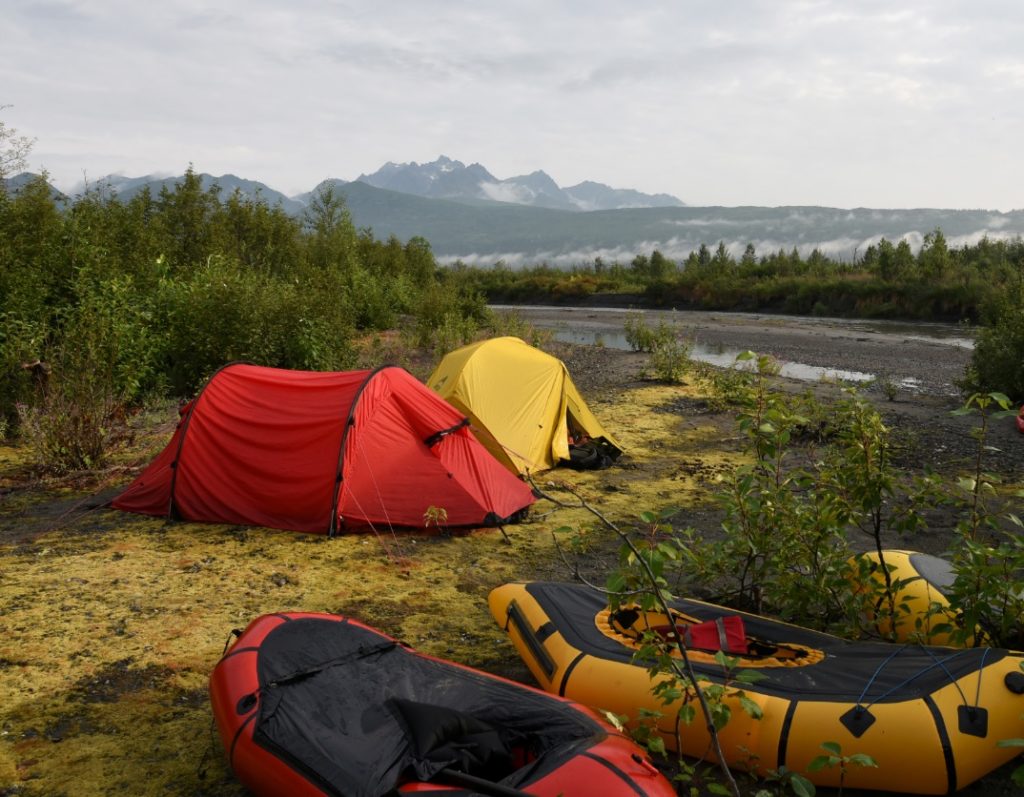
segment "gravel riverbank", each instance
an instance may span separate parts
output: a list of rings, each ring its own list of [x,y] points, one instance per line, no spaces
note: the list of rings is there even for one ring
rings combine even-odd
[[[978,417],[951,415],[965,400],[957,385],[971,359],[971,331],[953,326],[822,319],[758,314],[644,310],[645,322],[652,327],[664,321],[708,350],[718,348],[728,352],[750,350],[787,362],[810,366],[809,376],[813,378],[815,368],[869,374],[887,379],[897,387],[891,401],[878,383],[865,383],[864,391],[876,404],[901,445],[897,455],[905,466],[951,473],[970,469],[978,446],[972,434]],[[516,314],[535,327],[559,333],[576,331],[575,339],[610,340],[621,334],[629,313],[638,312],[620,308],[556,307],[514,307]],[[610,346],[566,346],[558,354],[570,364],[570,371],[583,389],[603,390],[640,373],[646,365],[646,355]],[[987,467],[1009,483],[1024,482],[1024,436],[1018,434],[1012,417],[992,420],[988,443],[999,451],[988,452]],[[794,391],[811,389],[824,398],[840,393],[835,383],[812,378],[778,377],[779,386]]]

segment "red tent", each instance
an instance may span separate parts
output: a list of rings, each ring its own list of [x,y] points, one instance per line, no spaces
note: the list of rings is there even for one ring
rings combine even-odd
[[[504,523],[534,501],[532,490],[495,460],[474,438],[463,415],[404,370],[397,367],[348,372],[304,372],[233,363],[217,372],[187,408],[169,445],[110,505],[121,510],[188,520],[244,524],[330,534],[366,526],[423,528],[429,507],[446,510],[448,526],[476,527]]]

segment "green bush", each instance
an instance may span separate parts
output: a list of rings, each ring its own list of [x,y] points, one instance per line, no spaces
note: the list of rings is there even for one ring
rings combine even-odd
[[[32,404],[37,399],[38,381],[29,366],[45,356],[46,324],[42,319],[27,319],[11,312],[0,312],[0,422],[7,433],[16,427],[18,421],[17,404]],[[45,369],[49,364],[40,363],[36,368]]]
[[[988,443],[990,424],[993,419],[1012,416],[1014,412],[1006,395],[993,392],[988,394],[973,394],[954,415],[972,415],[979,421],[972,431],[977,447],[973,471],[959,478],[948,491],[961,516],[956,528],[957,535],[951,554],[954,582],[946,592],[952,612],[958,617],[957,627],[938,626],[937,630],[950,633],[958,644],[989,645],[1002,648],[1020,649],[1024,644],[1024,541],[1021,534],[1024,524],[1015,513],[997,511],[1003,503],[998,492],[1000,479],[984,470],[985,454],[999,453]],[[1013,497],[1021,498],[1019,490]]]
[[[474,290],[447,282],[441,282],[432,285],[422,291],[414,308],[415,326],[414,340],[417,345],[432,348],[442,354],[473,339],[481,325],[488,323],[490,314],[482,295]]]
[[[824,406],[809,392],[797,397],[774,390],[767,378],[775,372],[775,362],[746,352],[741,361],[756,361],[756,369],[741,384],[730,383],[730,400],[739,407],[738,421],[752,464],[738,468],[718,496],[725,513],[722,539],[708,541],[689,534],[683,546],[688,555],[684,569],[695,589],[712,590],[730,605],[780,616],[794,622],[854,635],[873,631],[859,611],[865,600],[856,590],[874,589],[879,613],[891,616],[903,610],[894,596],[900,585],[868,578],[862,572],[866,563],[852,559],[852,535],[863,534],[870,538],[872,550],[880,547],[883,534],[908,532],[923,525],[923,512],[934,500],[931,481],[908,479],[891,465],[889,433],[875,407],[852,388],[843,400]],[[814,446],[809,455],[804,445]]]
[[[624,323],[625,339],[634,352],[648,352],[652,351],[656,338],[655,332],[647,325],[644,314],[638,311],[629,311],[626,315]]]
[[[661,380],[672,383],[680,383],[692,364],[690,358],[693,345],[692,341],[679,339],[675,334],[657,337],[652,348],[650,363],[656,377]]]
[[[442,322],[433,332],[431,338],[432,347],[435,353],[439,357],[470,342],[475,338],[478,331],[477,323],[474,318],[462,316],[455,312],[449,312],[443,317]]]
[[[245,361],[266,366],[315,370],[341,367],[352,360],[351,340],[352,331],[343,312],[320,313],[325,301],[310,285],[301,285],[243,267],[225,258],[211,257],[204,266],[181,280],[165,280],[157,296],[157,322],[165,334],[164,367],[173,391],[180,396],[192,393],[218,368],[232,361]]]
[[[533,346],[541,348],[550,342],[552,335],[551,330],[543,330],[524,320],[517,311],[497,312],[489,311],[487,325],[495,337],[506,336],[518,337]]]
[[[79,272],[75,283],[79,296],[78,304],[62,314],[61,344],[50,350],[48,380],[40,387],[32,404],[19,404],[20,432],[34,450],[37,463],[48,470],[62,473],[103,465],[109,439],[115,434],[127,408],[136,403],[156,387],[154,364],[158,348],[149,313],[135,292],[129,277],[97,282],[84,270]]]
[[[979,329],[965,381],[967,388],[973,392],[1002,392],[1015,401],[1024,400],[1024,298],[1005,296],[992,303],[988,309],[989,325]]]

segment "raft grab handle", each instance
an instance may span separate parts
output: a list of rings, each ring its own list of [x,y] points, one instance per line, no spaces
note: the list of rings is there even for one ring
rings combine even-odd
[[[543,646],[543,642],[538,637],[517,603],[514,599],[509,604],[507,610],[507,618],[515,627],[520,637],[549,680],[551,679],[557,668],[556,664]]]

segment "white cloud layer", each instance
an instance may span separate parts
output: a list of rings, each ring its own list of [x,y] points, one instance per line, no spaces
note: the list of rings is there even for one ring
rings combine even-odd
[[[215,6],[196,0],[168,0],[158,5],[119,0],[7,0],[0,28],[0,120],[37,141],[29,166],[47,170],[60,187],[109,174],[181,173],[190,163],[199,171],[246,176],[289,194],[308,190],[326,177],[354,178],[389,161],[431,161],[440,154],[485,165],[499,179],[544,168],[563,187],[589,179],[621,188],[670,193],[694,205],[813,205],[896,208],[927,207],[1014,209],[1024,204],[1024,5],[1014,0],[909,0],[896,6],[881,0],[748,0],[629,4],[603,0],[485,4],[456,0],[398,0],[383,5],[347,0],[225,0]]]

